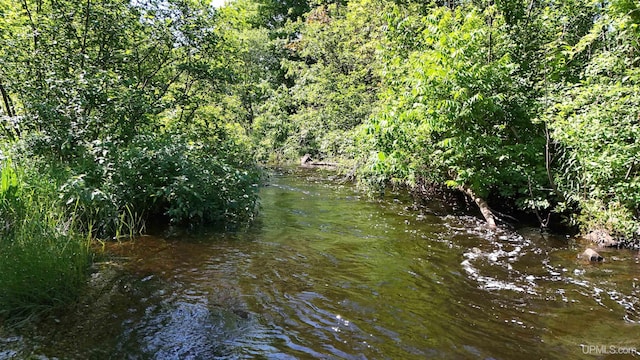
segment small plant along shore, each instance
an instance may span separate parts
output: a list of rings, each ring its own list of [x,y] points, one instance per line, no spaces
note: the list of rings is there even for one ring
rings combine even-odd
[[[495,1],[271,0],[234,0],[221,7],[192,0],[83,2],[64,0],[53,2],[0,0],[0,166],[3,181],[1,191],[0,289],[10,289],[0,296],[0,316],[19,315],[66,302],[78,293],[90,262],[89,239],[114,239],[142,232],[148,220],[179,225],[215,223],[231,227],[251,221],[257,210],[260,163],[296,162],[307,153],[315,165],[329,167],[346,163],[345,176],[375,194],[390,185],[457,191],[478,208],[490,227],[498,224],[497,212],[531,214],[544,228],[561,221],[598,242],[637,246],[640,235],[640,91],[640,7],[633,1]]]

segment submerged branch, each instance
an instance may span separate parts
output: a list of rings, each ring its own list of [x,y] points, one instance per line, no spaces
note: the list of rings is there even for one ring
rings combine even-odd
[[[474,191],[469,188],[464,186],[460,186],[459,189],[472,199],[476,204],[479,208],[481,213],[485,219],[487,224],[490,229],[496,229],[497,227],[495,217],[488,204],[484,199],[476,195]]]

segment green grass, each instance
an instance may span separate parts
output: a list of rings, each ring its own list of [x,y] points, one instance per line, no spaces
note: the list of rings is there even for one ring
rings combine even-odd
[[[17,319],[28,317],[74,301],[86,280],[88,267],[91,259],[88,239],[74,232],[72,221],[64,216],[60,206],[54,182],[40,175],[28,174],[20,168],[15,167],[6,161],[2,165],[2,178],[12,178],[8,174],[13,173],[15,181],[4,183],[0,190],[0,237],[0,318]]]

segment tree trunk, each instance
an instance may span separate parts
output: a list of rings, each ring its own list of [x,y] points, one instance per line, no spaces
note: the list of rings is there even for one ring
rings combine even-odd
[[[477,205],[487,224],[490,229],[495,229],[497,228],[496,224],[495,217],[493,213],[485,200],[474,193],[473,190],[467,187],[460,187],[460,190],[469,196]]]
[[[3,85],[0,81],[0,92],[5,109],[5,112],[8,118],[11,118],[15,116],[15,110],[10,96]],[[19,133],[18,129],[11,130],[11,127],[7,126],[4,124],[0,124],[0,125],[4,130],[5,135],[12,139],[15,139],[17,133],[19,137]]]
[[[8,93],[7,92],[2,83],[0,83],[0,91],[5,107],[5,109],[7,116],[12,117],[15,115],[14,112],[13,105]]]
[[[87,38],[89,30],[90,10],[91,4],[91,0],[87,0],[85,12],[85,16],[84,29],[82,37],[81,51],[80,53],[82,57],[81,58],[81,69],[84,69],[85,65],[85,59],[87,55],[86,52],[86,46]]]

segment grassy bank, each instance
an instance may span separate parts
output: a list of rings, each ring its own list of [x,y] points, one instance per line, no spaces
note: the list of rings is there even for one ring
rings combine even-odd
[[[28,142],[16,142],[10,148],[14,162],[0,153],[0,290],[0,318],[20,318],[75,301],[85,281],[92,254],[89,247],[92,239],[118,239],[143,233],[147,221],[187,226],[216,223],[228,229],[250,222],[257,210],[259,171],[248,159],[251,155],[236,138],[225,141],[197,141],[175,134],[137,136],[127,144],[120,142],[95,142],[74,149],[74,155],[63,159],[52,156]]]
[[[90,253],[87,239],[73,230],[73,219],[65,218],[58,203],[57,189],[54,181],[4,159],[0,166],[0,213],[2,221],[0,231],[0,290],[0,317],[16,319],[39,313],[74,300],[85,280],[88,267],[90,263]]]

